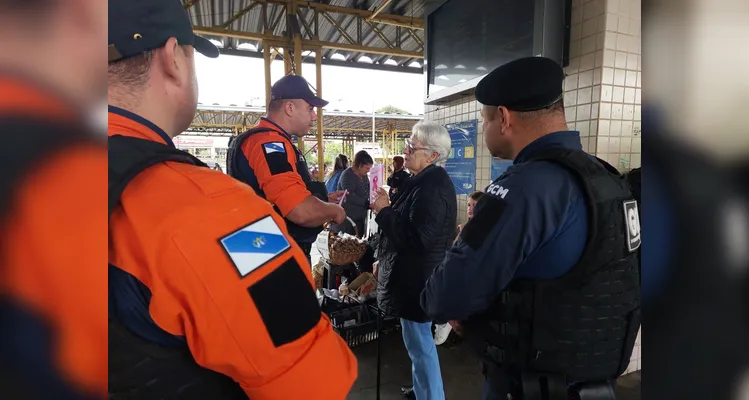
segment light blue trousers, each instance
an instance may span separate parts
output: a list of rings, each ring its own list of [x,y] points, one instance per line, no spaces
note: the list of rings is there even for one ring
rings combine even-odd
[[[407,320],[401,318],[401,323],[404,342],[410,358],[412,362],[412,377],[415,395],[417,400],[445,400],[444,392],[438,356],[431,329],[432,323],[430,322],[420,323]]]

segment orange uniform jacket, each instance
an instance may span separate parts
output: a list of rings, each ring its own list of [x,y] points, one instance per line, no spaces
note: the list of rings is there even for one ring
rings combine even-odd
[[[357,375],[357,362],[345,343],[332,329],[329,319],[321,312],[314,294],[310,267],[303,253],[288,235],[282,218],[249,187],[218,171],[174,162],[166,162],[145,170],[128,185],[121,197],[121,207],[113,212],[110,221],[109,262],[135,277],[151,291],[150,316],[161,329],[175,336],[184,336],[197,364],[233,378],[251,399],[345,399]],[[139,122],[123,113],[109,112],[109,135],[124,135],[170,144],[170,139],[153,125]]]
[[[14,198],[0,228],[0,294],[7,294],[51,329],[54,343],[37,344],[39,349],[51,345],[54,352],[51,356],[57,366],[59,374],[78,392],[94,393],[105,398],[107,389],[107,332],[106,239],[107,221],[106,217],[107,155],[105,146],[93,143],[69,146],[43,159],[40,164],[32,165],[12,193]],[[64,101],[33,85],[0,76],[0,118],[9,117],[34,121],[53,121],[52,127],[75,122],[75,112]],[[30,132],[1,131],[7,144]],[[49,135],[67,134],[51,128]],[[36,381],[31,384],[44,386],[45,382]],[[0,329],[6,333],[7,326]]]
[[[312,194],[308,191],[297,167],[298,158],[290,136],[280,127],[266,118],[261,118],[256,128],[270,128],[275,130],[250,135],[241,145],[241,150],[255,173],[259,186],[268,201],[277,206],[283,216],[287,215],[306,198]],[[283,146],[283,150],[279,152],[270,152],[274,145]],[[305,171],[301,173],[309,173]]]

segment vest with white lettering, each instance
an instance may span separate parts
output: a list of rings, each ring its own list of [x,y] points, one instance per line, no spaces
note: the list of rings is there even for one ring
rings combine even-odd
[[[535,155],[530,161],[551,161],[571,171],[582,185],[588,207],[590,225],[587,245],[580,260],[567,274],[552,280],[516,279],[504,290],[489,311],[466,322],[466,339],[478,352],[484,362],[487,378],[495,391],[501,393],[523,393],[530,397],[532,393],[551,391],[554,383],[564,394],[571,383],[610,381],[623,373],[628,366],[640,323],[640,292],[639,265],[636,251],[640,244],[639,223],[637,207],[627,183],[613,167],[579,150],[550,149]],[[508,190],[494,183],[486,191],[503,198]]]

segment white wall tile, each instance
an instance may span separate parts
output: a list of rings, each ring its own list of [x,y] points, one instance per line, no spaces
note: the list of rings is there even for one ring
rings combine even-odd
[[[627,60],[628,56],[626,52],[617,51],[616,53],[615,60],[615,68],[623,69],[627,68]]]
[[[606,86],[606,81],[605,74],[606,76],[606,71],[604,68],[604,77],[603,81],[604,85],[602,85],[601,97],[600,101],[612,102],[613,86],[607,85]]]
[[[578,84],[578,88],[580,88],[589,87],[593,85],[593,71],[584,71],[586,72],[581,72],[578,76],[579,81]]]
[[[598,124],[598,135],[601,136],[609,136],[610,134],[610,123],[611,121],[607,119],[599,119]]]
[[[612,119],[610,123],[610,128],[609,135],[612,136],[621,136],[621,132],[622,122],[621,120],[614,120]]]
[[[595,59],[596,53],[588,53],[590,54],[585,54],[580,57],[579,71],[581,72],[591,70],[596,67],[595,66]]]
[[[631,104],[625,104],[623,107],[623,115],[622,119],[626,121],[632,121],[634,118],[634,108],[635,106]]]
[[[611,116],[612,120],[621,120],[623,116],[623,105],[619,103],[612,103],[611,108]]]
[[[625,88],[624,91],[624,100],[623,100],[625,104],[635,104],[636,96],[636,90],[638,89],[632,88]]]
[[[591,103],[592,101],[592,92],[593,88],[591,87],[585,87],[587,88],[579,89],[577,92],[577,103],[580,104]]]
[[[612,102],[619,103],[625,102],[624,101],[624,92],[625,88],[620,86],[614,86],[613,89],[612,98]]]
[[[602,51],[604,52],[603,59],[603,66],[605,67],[609,67],[613,68],[615,65],[615,60],[616,54],[615,50],[610,50],[609,49]]]
[[[611,68],[604,67],[602,73],[602,84],[607,85],[613,85],[614,83],[614,73],[615,69]]]
[[[599,106],[599,118],[611,119],[611,103],[607,102],[601,102]]]
[[[576,120],[578,121],[587,120],[585,121],[590,120],[591,114],[591,105],[589,104],[584,104],[586,105],[581,105],[577,107]]]
[[[577,105],[577,99],[578,91],[574,90],[570,91],[568,91],[564,92],[563,97],[563,103],[565,107],[571,107]]]
[[[626,86],[631,87],[637,87],[638,79],[638,72],[634,71],[626,71],[626,83],[625,81]]]

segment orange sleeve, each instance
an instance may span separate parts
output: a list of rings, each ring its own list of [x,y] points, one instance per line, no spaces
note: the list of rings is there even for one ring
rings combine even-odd
[[[4,260],[0,260],[0,266],[7,267],[1,283],[12,297],[19,300],[49,325],[54,333],[54,358],[64,379],[81,391],[105,397],[107,388],[107,269],[103,267],[107,259],[107,216],[106,212],[107,156],[105,147],[80,146],[50,158],[25,179],[18,193],[4,233]]]
[[[254,171],[261,189],[265,193],[266,199],[277,206],[283,216],[287,215],[306,198],[311,195],[298,172],[296,166],[296,155],[292,144],[278,134],[258,134],[248,138],[242,145],[242,150]]]
[[[273,212],[269,204],[258,200],[252,207],[234,208],[222,213],[205,211],[193,221],[201,229],[183,229],[175,233],[163,251],[161,276],[154,284],[150,310],[153,319],[161,327],[172,334],[184,334],[193,355],[198,364],[231,377],[238,382],[251,399],[345,399],[357,376],[357,361],[341,337],[335,333],[329,320],[321,311],[314,292],[310,266],[304,254],[288,235],[282,219]]]

